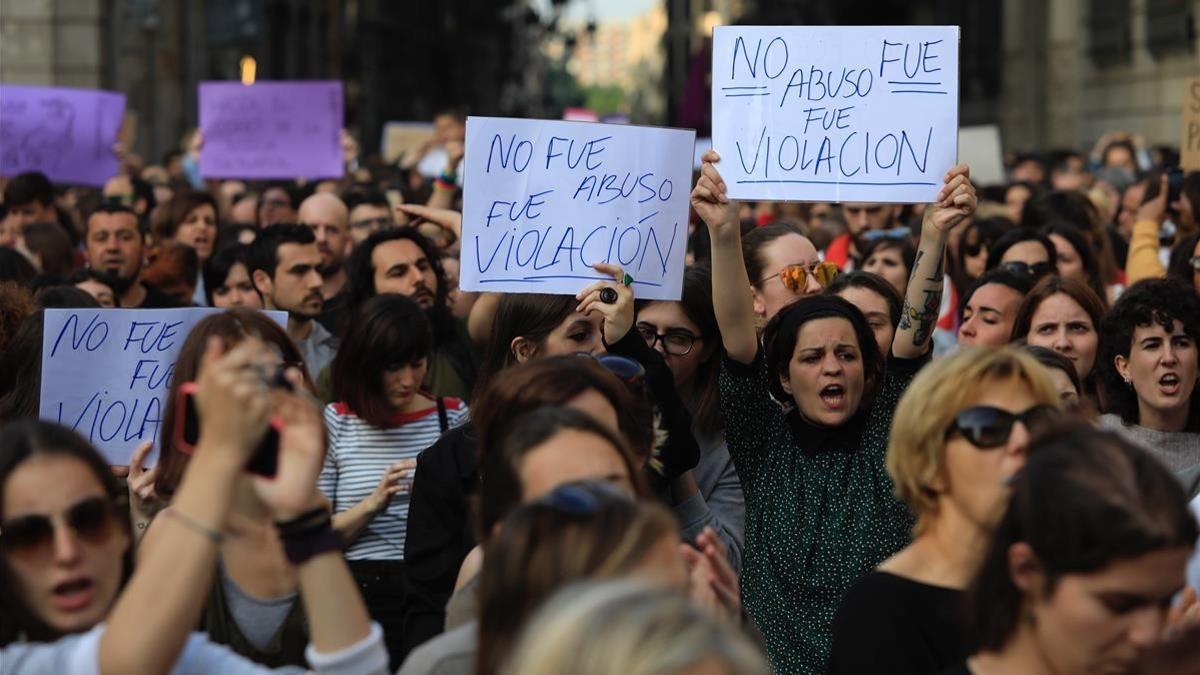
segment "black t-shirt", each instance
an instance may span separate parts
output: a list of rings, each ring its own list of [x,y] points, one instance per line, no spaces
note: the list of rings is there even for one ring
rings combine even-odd
[[[138,308],[154,309],[167,308],[178,308],[184,306],[175,298],[159,290],[153,286],[147,284],[143,284],[147,294]]]
[[[954,665],[963,663],[969,654],[962,630],[962,606],[964,593],[958,590],[930,585],[888,573],[875,571],[857,581],[843,597],[833,623],[833,640],[828,670],[829,675],[845,675],[884,672],[895,675],[934,675]]]

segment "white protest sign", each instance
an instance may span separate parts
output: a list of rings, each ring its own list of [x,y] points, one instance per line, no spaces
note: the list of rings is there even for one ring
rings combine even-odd
[[[44,315],[40,417],[73,429],[89,440],[112,465],[126,465],[135,447],[144,440],[153,440],[156,446],[146,463],[153,464],[157,461],[159,437],[176,358],[192,327],[204,318],[223,310],[208,308],[179,309],[46,309]],[[286,312],[266,312],[279,325],[286,327]]]
[[[725,26],[714,29],[712,77],[713,147],[722,156],[719,169],[733,199],[926,203],[934,200],[947,170],[955,164],[958,117],[959,28],[954,26],[852,27],[765,27]]]
[[[680,298],[687,235],[695,131],[592,123],[473,117],[467,121],[466,156],[460,284],[463,290],[573,294],[597,280],[610,279],[590,267],[597,261],[621,266],[634,280],[633,287],[637,298],[676,300]]]
[[[960,127],[958,140],[960,162],[970,165],[972,182],[980,186],[1004,185],[1007,178],[1003,163],[1003,156],[999,128],[995,125]]]

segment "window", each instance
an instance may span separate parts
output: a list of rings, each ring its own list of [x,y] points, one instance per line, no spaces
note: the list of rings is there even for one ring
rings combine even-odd
[[[1195,40],[1194,16],[1191,10],[1193,3],[1189,0],[1146,0],[1146,44],[1149,51],[1156,59],[1170,54],[1189,53],[1194,50]]]
[[[1090,0],[1089,5],[1088,28],[1089,43],[1088,47],[1089,55],[1097,67],[1104,67],[1128,64],[1132,59],[1131,12],[1131,0]]]

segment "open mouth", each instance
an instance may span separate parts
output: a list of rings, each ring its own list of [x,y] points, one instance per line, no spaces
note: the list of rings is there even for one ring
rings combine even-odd
[[[86,606],[91,602],[94,594],[94,583],[89,579],[82,577],[57,584],[52,590],[55,605],[62,610],[77,610]]]
[[[829,408],[833,410],[839,410],[844,408],[846,404],[846,391],[844,386],[836,384],[831,384],[821,389],[819,395],[823,403]]]
[[[1174,373],[1168,373],[1159,378],[1158,385],[1161,393],[1165,395],[1174,395],[1180,392],[1181,381],[1180,377]]]

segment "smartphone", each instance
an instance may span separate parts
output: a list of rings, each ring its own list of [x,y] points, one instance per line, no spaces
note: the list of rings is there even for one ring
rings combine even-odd
[[[1177,203],[1181,197],[1184,173],[1181,168],[1178,167],[1167,170],[1168,186],[1168,195],[1167,199],[1168,207],[1173,204]]]
[[[180,386],[176,403],[174,437],[176,447],[185,454],[192,454],[199,439],[200,421],[194,398],[197,387],[196,382],[185,382]],[[277,473],[280,433],[284,427],[282,418],[272,417],[266,434],[245,467],[248,472],[265,477],[273,477]]]

